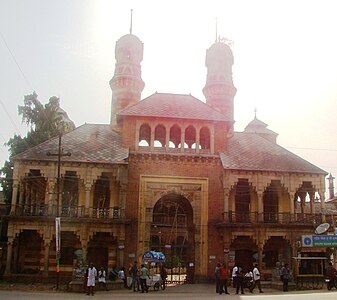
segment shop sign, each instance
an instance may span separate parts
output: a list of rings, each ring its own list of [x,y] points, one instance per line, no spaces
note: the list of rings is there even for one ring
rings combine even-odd
[[[337,235],[303,235],[302,238],[302,247],[337,247]]]

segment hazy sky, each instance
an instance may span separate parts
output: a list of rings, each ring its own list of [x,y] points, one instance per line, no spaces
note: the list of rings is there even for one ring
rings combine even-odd
[[[216,38],[215,20],[218,19],[218,34],[234,41],[233,51],[234,57],[233,75],[237,93],[234,100],[235,110],[235,131],[241,131],[254,117],[254,108],[257,107],[257,117],[279,134],[277,143],[337,177],[337,38],[337,1],[304,0],[226,1],[140,0],[136,1],[72,0],[0,0],[0,119],[0,166],[8,157],[7,148],[1,146],[15,133],[25,135],[26,127],[22,125],[17,112],[18,105],[23,105],[23,96],[36,91],[41,102],[46,103],[51,96],[60,96],[62,106],[77,126],[87,123],[109,123],[111,94],[109,81],[113,75],[115,63],[114,52],[115,43],[123,35],[129,33],[130,23],[130,9],[133,9],[133,33],[139,37],[144,44],[144,58],[142,64],[142,76],[146,86],[141,97],[146,97],[155,92],[186,93],[204,100],[202,90],[206,81],[205,54]]]

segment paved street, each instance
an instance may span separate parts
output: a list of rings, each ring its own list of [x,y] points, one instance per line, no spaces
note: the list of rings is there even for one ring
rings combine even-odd
[[[133,292],[129,290],[120,290],[104,292],[97,292],[93,297],[78,293],[59,292],[47,291],[30,291],[0,290],[0,299],[15,299],[32,300],[47,299],[51,300],[56,299],[60,299],[64,300],[71,299],[109,299],[113,298],[126,299],[149,299],[163,299],[167,300],[174,299],[219,299],[219,298],[244,300],[248,299],[253,300],[266,300],[270,299],[277,300],[305,300],[329,300],[337,298],[337,291],[328,292],[327,290],[305,291],[296,291],[285,293],[281,291],[269,289],[265,289],[265,293],[261,294],[257,291],[253,294],[249,293],[249,292],[244,295],[235,295],[233,288],[229,288],[231,295],[219,295],[215,294],[215,286],[211,284],[196,284],[192,285],[185,285],[169,287],[164,291],[155,291],[151,290],[146,295],[138,292]]]

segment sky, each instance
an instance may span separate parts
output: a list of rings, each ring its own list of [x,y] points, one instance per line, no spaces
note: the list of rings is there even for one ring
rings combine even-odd
[[[337,140],[336,136],[337,120],[337,20],[336,16],[337,2],[333,0],[218,0],[197,1],[179,0],[126,0],[122,1],[102,0],[0,0],[0,167],[8,157],[8,150],[3,145],[15,134],[26,135],[27,129],[18,115],[18,105],[23,105],[23,96],[36,92],[40,101],[45,104],[51,96],[60,96],[61,106],[77,126],[87,123],[110,123],[111,92],[108,81],[113,77],[115,63],[114,50],[116,41],[130,31],[130,10],[133,9],[132,33],[138,36],[144,44],[144,57],[142,63],[142,76],[145,86],[142,95],[143,99],[156,92],[191,94],[205,102],[202,90],[206,82],[205,53],[214,42],[217,34],[233,41],[232,51],[234,56],[233,79],[237,92],[234,101],[235,131],[242,131],[253,118],[255,108],[259,119],[268,124],[268,128],[279,134],[277,143],[337,177]]]

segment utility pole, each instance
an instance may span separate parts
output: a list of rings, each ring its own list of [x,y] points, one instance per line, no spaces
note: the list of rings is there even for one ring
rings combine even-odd
[[[61,239],[60,214],[59,210],[60,194],[60,181],[61,157],[64,156],[71,156],[71,152],[63,153],[62,144],[62,133],[60,129],[59,133],[58,138],[58,152],[56,153],[47,152],[47,156],[57,156],[58,160],[57,161],[57,195],[56,199],[57,199],[56,209],[55,228],[56,233],[55,237],[56,245],[56,273],[57,277],[56,284],[56,288],[58,291],[59,287],[59,281],[60,263]]]

